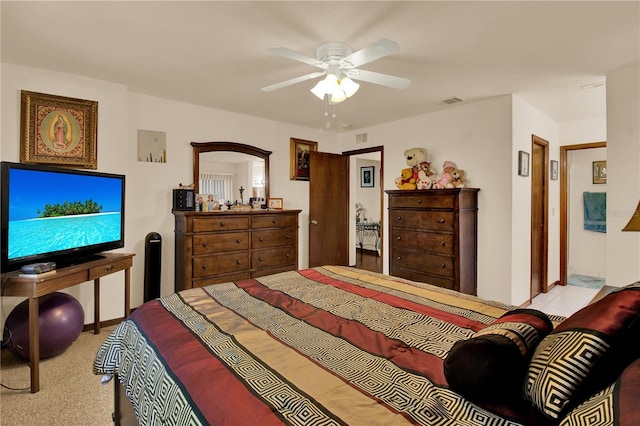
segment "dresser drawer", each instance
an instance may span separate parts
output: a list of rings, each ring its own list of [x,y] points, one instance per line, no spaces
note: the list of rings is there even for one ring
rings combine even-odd
[[[415,281],[431,284],[440,287],[452,290],[456,290],[455,285],[455,281],[453,278],[441,277],[428,274],[423,272],[419,272],[411,270],[407,270],[399,268],[392,267],[390,271],[390,275],[399,277]]]
[[[454,277],[454,261],[452,257],[433,254],[423,254],[419,255],[415,252],[402,249],[396,249],[391,252],[394,267],[405,269],[409,269],[434,275],[445,277]]]
[[[207,256],[193,257],[193,278],[204,277],[210,275],[237,272],[249,269],[249,252],[247,251],[234,253],[210,255]]]
[[[298,224],[297,219],[298,221],[297,215],[291,215],[280,214],[276,215],[264,215],[256,216],[252,218],[252,229],[263,228],[286,227],[296,227]]]
[[[295,244],[297,239],[297,230],[295,227],[290,229],[279,229],[273,230],[253,231],[251,238],[251,247],[254,249],[282,246]]]
[[[454,255],[454,238],[453,234],[422,232],[409,229],[392,229],[390,242],[393,247],[419,251],[449,255]]]
[[[397,195],[390,198],[390,208],[407,208],[418,209],[422,208],[437,209],[439,208],[444,209],[453,209],[455,205],[455,195],[442,194],[435,195],[431,194]]]
[[[197,255],[202,254],[225,252],[239,250],[245,250],[249,248],[249,232],[234,232],[230,233],[208,234],[193,235],[193,254]]]
[[[252,262],[251,268],[255,269],[280,265],[285,265],[295,263],[296,259],[295,246],[288,246],[284,247],[252,251]]]
[[[130,258],[117,261],[107,265],[103,265],[89,269],[88,280],[94,280],[103,276],[108,275],[117,271],[123,270],[132,266],[132,262],[131,258]]]
[[[208,285],[225,283],[235,281],[243,280],[248,279],[251,277],[250,273],[247,269],[246,271],[218,275],[192,280],[192,288],[208,286]]]
[[[392,228],[403,228],[429,230],[449,232],[453,232],[454,228],[454,212],[450,211],[415,211],[391,210],[389,216],[390,224]]]
[[[193,218],[192,229],[194,233],[201,232],[207,232],[231,230],[249,229],[249,217],[204,217],[202,218]]]

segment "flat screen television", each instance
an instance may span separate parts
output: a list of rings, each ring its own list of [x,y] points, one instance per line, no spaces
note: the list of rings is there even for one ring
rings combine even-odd
[[[0,178],[1,200],[1,264],[2,272],[17,270],[23,265],[41,262],[56,262],[58,268],[85,261],[101,252],[124,247],[124,228],[125,176],[121,175],[49,166],[2,162]]]

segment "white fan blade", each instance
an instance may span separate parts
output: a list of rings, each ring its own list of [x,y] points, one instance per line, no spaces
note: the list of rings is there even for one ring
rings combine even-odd
[[[400,50],[398,45],[396,42],[386,39],[381,39],[351,54],[340,61],[340,66],[347,68],[355,68],[389,55]]]
[[[317,59],[299,53],[284,47],[273,47],[267,49],[267,51],[285,57],[320,68],[325,69],[328,67],[323,63]]]
[[[347,71],[347,75],[354,80],[359,80],[398,89],[403,89],[409,87],[411,83],[410,79],[374,72],[363,70],[357,70],[356,69]]]
[[[296,84],[305,81],[319,77],[327,73],[323,71],[319,71],[298,77],[278,83],[261,88],[261,90],[267,92],[279,89],[288,86]]]

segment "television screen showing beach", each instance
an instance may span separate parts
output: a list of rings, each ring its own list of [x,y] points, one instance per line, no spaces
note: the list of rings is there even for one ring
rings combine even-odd
[[[9,196],[10,209],[8,251],[9,259],[15,259],[33,255],[90,246],[101,243],[120,240],[121,226],[122,184],[120,179],[61,173],[13,170],[10,181]],[[42,182],[46,182],[46,187],[42,187]]]

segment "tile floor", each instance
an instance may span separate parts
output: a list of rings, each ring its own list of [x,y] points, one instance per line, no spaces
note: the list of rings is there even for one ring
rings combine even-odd
[[[542,311],[548,314],[564,316],[569,316],[588,304],[596,295],[604,285],[604,279],[577,275],[570,275],[567,280],[568,284],[564,286],[557,285],[548,292],[536,296],[529,307],[535,309]]]

